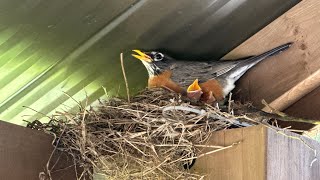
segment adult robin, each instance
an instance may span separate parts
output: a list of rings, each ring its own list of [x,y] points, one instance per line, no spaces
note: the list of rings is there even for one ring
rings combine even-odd
[[[288,49],[293,43],[286,43],[259,55],[233,60],[203,61],[193,61],[177,60],[163,53],[154,51],[148,52],[143,52],[139,50],[132,50],[138,54],[132,54],[132,56],[140,60],[144,65],[147,70],[149,76],[148,83],[148,88],[159,87],[163,87],[182,94],[186,94],[193,99],[197,99],[201,97],[203,101],[207,102],[220,101],[224,99],[226,95],[234,89],[236,81],[252,67],[263,60],[269,57]],[[199,79],[200,85],[198,82]]]

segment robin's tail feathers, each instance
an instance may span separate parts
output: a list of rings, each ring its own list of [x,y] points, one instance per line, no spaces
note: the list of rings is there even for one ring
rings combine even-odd
[[[290,48],[293,43],[294,42],[291,42],[287,43],[272,49],[268,51],[257,56],[252,57],[247,60],[252,59],[258,60],[260,59],[262,60],[266,58],[277,54]]]
[[[231,70],[225,74],[225,77],[233,79],[235,81],[239,79],[242,75],[252,67],[263,60],[269,57],[273,56],[286,50],[294,43],[291,42],[289,43],[287,43],[272,49],[266,52],[256,56],[251,57],[246,60],[239,61],[239,63]]]

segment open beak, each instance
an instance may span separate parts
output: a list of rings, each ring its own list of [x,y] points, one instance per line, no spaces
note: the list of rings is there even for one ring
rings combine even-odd
[[[142,61],[148,62],[148,63],[152,62],[152,58],[146,54],[139,50],[131,50],[136,53],[138,54],[132,54],[132,56]]]
[[[187,88],[187,92],[189,92],[201,90],[201,88],[198,83],[198,79],[197,79]]]
[[[196,79],[187,89],[187,97],[194,100],[198,100],[200,99],[202,94],[203,94],[202,90],[199,84],[198,83],[198,79]]]

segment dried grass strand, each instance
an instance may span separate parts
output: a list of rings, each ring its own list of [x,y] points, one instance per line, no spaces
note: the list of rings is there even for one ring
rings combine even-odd
[[[123,53],[120,53],[120,59],[122,71],[124,79],[126,89],[127,97],[128,102],[130,103],[130,94],[129,87],[125,71],[123,60]]]
[[[184,99],[178,95],[162,89],[146,89],[135,96],[131,98],[131,102],[122,99],[114,98],[107,100],[101,100],[97,107],[86,109],[82,108],[79,113],[59,112],[53,116],[50,122],[39,127],[33,127],[51,134],[53,133],[59,140],[55,147],[58,150],[70,154],[74,161],[75,171],[79,166],[83,168],[83,172],[79,173],[76,171],[76,175],[78,179],[85,177],[92,177],[93,169],[96,173],[103,174],[109,179],[154,179],[196,179],[203,178],[204,174],[190,173],[184,169],[184,165],[188,165],[192,160],[234,147],[242,142],[235,142],[229,146],[211,145],[205,145],[213,132],[230,128],[232,126],[253,125],[262,124],[267,127],[278,131],[278,129],[266,123],[242,114],[234,114],[234,105],[229,103],[224,109],[219,109],[224,107],[202,104],[190,103],[189,99]],[[287,135],[283,132],[279,131],[279,133],[298,140],[313,150],[315,150],[299,138]],[[311,166],[316,160],[310,162]],[[43,177],[43,173],[38,176]]]

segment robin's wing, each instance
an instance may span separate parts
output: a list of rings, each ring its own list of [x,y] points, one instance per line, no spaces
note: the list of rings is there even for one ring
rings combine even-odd
[[[224,74],[234,68],[240,62],[238,61],[229,60],[227,61],[213,61],[209,62],[189,61],[175,61],[177,62],[170,64],[170,68],[173,73],[172,79],[183,86],[187,86],[191,84],[195,79],[199,79],[199,82],[204,82],[208,80],[209,79],[215,78]]]
[[[289,48],[292,43],[289,43],[279,46],[259,55],[255,56],[247,57],[235,60],[222,60],[205,62],[197,61],[170,61],[172,62],[169,66],[173,73],[172,79],[183,86],[187,86],[191,84],[195,79],[199,79],[200,82],[204,82],[210,79],[219,77],[223,76],[227,77],[231,76],[233,79],[235,81],[241,77],[247,70],[262,60],[279,53]]]
[[[205,62],[197,61],[177,61],[171,64],[170,67],[173,73],[172,79],[183,86],[187,86],[191,84],[196,79],[198,79],[200,83],[205,82],[210,79],[216,78],[229,73],[238,68],[243,64],[248,63],[246,62],[252,58],[253,57],[245,57],[247,58],[243,58],[235,60],[222,60]]]
[[[226,63],[226,66],[224,69],[220,70],[217,71],[218,77],[224,76],[224,78],[230,78],[234,81],[236,81],[245,73],[252,67],[263,60],[282,52],[288,49],[292,44],[291,42],[288,43],[284,44],[274,48],[259,55],[249,57],[236,60],[229,63],[235,63],[230,66],[229,67]],[[227,61],[219,61],[224,64]]]
[[[208,63],[208,67],[209,65],[211,68],[212,79],[220,76],[228,72],[237,66],[242,60],[219,60],[219,61]]]

